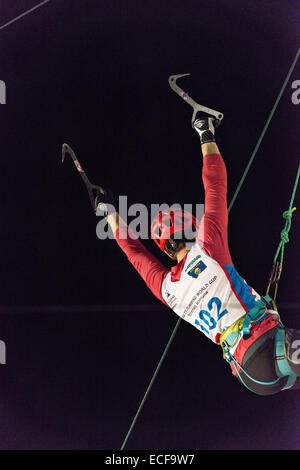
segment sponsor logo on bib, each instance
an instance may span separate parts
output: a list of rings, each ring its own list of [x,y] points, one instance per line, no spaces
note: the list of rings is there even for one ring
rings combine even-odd
[[[195,261],[196,263],[197,259],[201,258],[201,255],[199,255],[194,258],[192,260],[185,269],[185,272],[189,271],[188,270],[194,263]]]
[[[207,266],[206,265],[203,261],[199,261],[187,274],[194,278],[198,278],[199,275],[205,270]]]

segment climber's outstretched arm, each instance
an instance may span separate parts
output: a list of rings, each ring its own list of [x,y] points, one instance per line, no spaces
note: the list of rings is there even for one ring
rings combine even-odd
[[[204,157],[209,154],[220,154],[219,148],[215,142],[207,142],[209,143],[205,143],[201,144],[201,148],[203,156]]]
[[[116,241],[127,256],[128,259],[139,273],[154,295],[166,304],[162,296],[161,289],[163,281],[169,270],[152,255],[143,245],[136,235],[127,225],[117,212],[114,212],[107,216],[108,222],[114,234]]]
[[[205,192],[205,211],[200,226],[198,234],[198,242],[205,251],[218,262],[224,264],[232,265],[231,257],[229,252],[227,231],[228,223],[227,198],[227,173],[225,164],[215,140],[214,120],[210,118],[195,121],[194,128],[200,134],[201,148],[203,155],[203,165],[202,176]]]
[[[113,212],[107,216],[107,220],[113,233],[115,234],[116,231],[121,227],[128,228],[127,224],[125,222],[120,216],[118,212]]]

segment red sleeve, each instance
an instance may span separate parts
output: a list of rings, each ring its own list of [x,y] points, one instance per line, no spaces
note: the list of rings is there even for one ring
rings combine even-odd
[[[169,270],[152,255],[143,245],[134,232],[127,227],[121,227],[115,231],[115,238],[120,247],[124,252],[131,263],[138,272],[154,295],[166,305],[168,306],[162,296],[162,284]]]
[[[204,215],[201,221],[198,233],[198,242],[207,254],[222,264],[233,265],[229,250],[227,229],[228,223],[227,198],[227,176],[226,167],[223,159],[220,154],[209,154],[204,156],[202,177],[205,191],[205,210]]]

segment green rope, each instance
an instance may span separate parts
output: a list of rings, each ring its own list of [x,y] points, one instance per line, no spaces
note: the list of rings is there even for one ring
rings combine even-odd
[[[294,60],[291,66],[284,82],[277,98],[268,118],[261,134],[251,156],[248,164],[243,174],[239,184],[236,190],[228,208],[228,213],[230,213],[232,207],[235,201],[244,181],[247,174],[251,166],[262,141],[268,127],[283,93],[294,68],[298,59],[300,52],[300,47],[297,52]],[[149,394],[156,377],[161,367],[165,357],[172,343],[183,318],[179,317],[158,364],[137,411],[120,449],[123,450],[128,440],[139,415]]]
[[[281,232],[281,240],[280,242],[273,261],[274,263],[276,262],[280,252],[281,252],[280,259],[281,264],[283,261],[285,244],[289,242],[289,234],[288,236],[291,226],[293,212],[297,209],[293,205],[298,184],[300,175],[300,166],[299,164],[297,174],[294,186],[290,203],[289,208],[288,210],[283,212],[283,217],[285,220],[285,224],[284,228]]]
[[[147,389],[141,402],[134,418],[128,431],[123,443],[121,447],[121,450],[123,450],[125,446],[133,428],[140,413],[142,409],[148,395],[151,389],[157,375],[166,355],[176,333],[180,323],[181,318],[179,316],[179,319],[176,324],[170,337],[166,346],[159,362],[157,366],[150,382]]]
[[[300,164],[299,164],[297,173],[288,210],[283,212],[283,217],[285,220],[285,225],[281,232],[280,236],[281,240],[280,241],[273,260],[273,265],[269,282],[266,293],[269,294],[270,289],[273,284],[275,287],[273,298],[273,305],[276,311],[277,309],[276,302],[275,302],[277,294],[278,288],[278,284],[281,275],[283,264],[285,244],[289,242],[289,232],[291,228],[293,212],[297,209],[293,206],[300,175]]]
[[[254,149],[246,168],[239,183],[232,199],[228,208],[228,213],[229,213],[234,203],[246,177],[255,157],[258,150],[265,134],[269,126],[271,120],[274,114],[279,102],[288,82],[293,71],[299,56],[300,52],[300,47],[297,52],[294,60],[291,66],[284,82],[275,102],[261,134]]]

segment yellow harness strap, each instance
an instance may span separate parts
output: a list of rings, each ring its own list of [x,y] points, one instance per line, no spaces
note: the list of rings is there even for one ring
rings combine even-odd
[[[226,344],[226,346],[230,349],[235,345],[239,337],[239,333],[242,329],[244,321],[246,314],[240,318],[224,331],[221,335],[219,339],[219,343],[223,350],[223,357],[225,360],[225,354],[224,347],[226,340],[230,334],[235,332],[236,334],[236,338],[234,341],[230,346]]]
[[[226,357],[224,347],[226,344],[227,349],[231,350],[230,349],[235,346],[238,340],[240,331],[242,331],[245,318],[247,314],[246,314],[241,317],[229,327],[222,333],[219,339],[219,343],[223,350],[223,358],[225,359]],[[231,333],[236,333],[236,337],[234,340],[230,345],[226,343],[226,340]],[[250,323],[257,323],[262,319],[265,314],[267,310],[267,307],[262,314],[256,319],[251,321]]]

